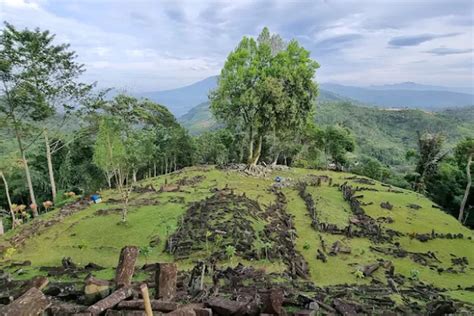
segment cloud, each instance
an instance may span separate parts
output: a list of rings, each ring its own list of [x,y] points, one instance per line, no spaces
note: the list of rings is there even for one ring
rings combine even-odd
[[[407,46],[416,46],[422,43],[430,41],[435,39],[455,36],[460,34],[458,33],[450,33],[446,34],[438,34],[440,35],[430,34],[412,35],[395,37],[391,39],[388,43],[389,45],[394,47]]]
[[[347,0],[341,1],[325,0],[303,1],[269,0],[242,0],[236,1],[202,0],[159,1],[147,0],[134,1],[118,0],[0,0],[0,21],[7,21],[20,28],[25,27],[47,29],[56,35],[57,43],[69,43],[87,69],[84,80],[98,81],[100,85],[146,91],[168,89],[185,85],[218,73],[230,51],[234,49],[243,36],[257,36],[264,26],[288,39],[297,39],[322,66],[318,71],[318,80],[360,85],[386,83],[397,81],[418,81],[431,84],[465,84],[473,81],[472,63],[466,56],[473,48],[473,4],[470,0],[443,1],[412,0],[408,2],[392,0]],[[395,47],[405,48],[402,55]]]
[[[4,5],[8,7],[20,9],[28,8],[33,9],[37,9],[39,8],[38,3],[34,1],[18,0],[1,0],[0,3],[0,5]]]
[[[346,47],[357,40],[362,38],[362,35],[358,34],[342,34],[344,35],[339,35],[331,37],[318,41],[315,45],[318,52],[329,52],[342,49],[342,48]]]
[[[449,48],[443,47],[437,47],[439,48],[434,48],[430,50],[426,51],[426,52],[431,54],[440,56],[449,55],[462,54],[474,52],[472,48],[464,49]]]

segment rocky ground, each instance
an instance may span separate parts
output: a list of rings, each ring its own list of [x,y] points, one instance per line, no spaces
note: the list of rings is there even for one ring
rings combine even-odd
[[[145,315],[147,305],[157,314],[166,313],[172,315],[230,315],[289,314],[300,315],[331,314],[351,315],[362,314],[426,314],[433,315],[473,313],[474,309],[468,293],[465,300],[455,295],[474,292],[472,261],[472,232],[461,228],[445,214],[430,205],[429,201],[412,193],[349,174],[257,169],[251,173],[237,165],[219,169],[201,168],[177,173],[159,181],[146,181],[135,188],[131,204],[138,208],[129,215],[149,219],[146,212],[170,208],[169,215],[176,225],[174,229],[166,223],[166,231],[148,232],[144,237],[145,247],[137,237],[148,223],[144,222],[139,231],[129,227],[128,236],[122,243],[118,264],[112,269],[100,255],[109,252],[105,235],[97,257],[88,256],[92,262],[76,263],[78,250],[65,248],[66,240],[77,246],[81,223],[118,217],[121,205],[113,193],[106,197],[106,206],[91,206],[84,199],[60,209],[52,216],[35,220],[7,238],[2,244],[4,256],[0,278],[0,314],[12,315],[42,312],[53,315],[77,314]],[[39,265],[35,261],[31,244],[53,240],[51,248],[61,245],[62,260],[56,265]],[[141,259],[147,248],[162,249],[152,258]],[[4,255],[13,248],[19,252],[7,259]],[[109,234],[118,229],[123,233],[123,228],[110,226]],[[235,254],[229,254],[228,246],[234,248]],[[56,229],[64,226],[68,234]]]

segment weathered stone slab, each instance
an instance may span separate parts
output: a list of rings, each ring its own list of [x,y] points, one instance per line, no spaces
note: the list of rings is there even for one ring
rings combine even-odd
[[[124,286],[130,286],[131,282],[134,272],[135,267],[135,263],[138,255],[138,248],[134,246],[127,246],[122,249],[120,255],[119,261],[116,269],[116,273],[115,282],[117,287]]]
[[[173,300],[176,295],[177,271],[177,267],[175,263],[158,263],[156,274],[155,273],[156,293],[155,298],[159,299],[168,300]]]

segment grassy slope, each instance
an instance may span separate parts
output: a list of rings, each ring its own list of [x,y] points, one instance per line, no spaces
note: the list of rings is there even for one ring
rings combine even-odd
[[[146,246],[153,237],[158,236],[164,241],[170,232],[174,231],[186,209],[188,202],[200,200],[211,195],[210,188],[222,188],[227,185],[238,193],[245,193],[247,197],[257,200],[263,208],[274,201],[274,195],[267,190],[276,174],[296,180],[310,174],[324,174],[332,177],[334,183],[342,183],[349,174],[298,169],[285,172],[279,172],[265,179],[245,176],[234,172],[224,172],[212,168],[208,171],[195,167],[176,174],[145,180],[142,184],[153,183],[157,188],[166,181],[172,183],[183,177],[190,177],[201,174],[207,177],[197,185],[182,187],[187,192],[133,194],[128,226],[118,225],[119,214],[101,216],[93,215],[99,209],[116,208],[117,205],[104,203],[91,206],[67,218],[61,223],[50,227],[46,232],[28,241],[26,245],[13,255],[12,261],[31,260],[33,265],[23,279],[37,273],[37,267],[44,265],[49,266],[60,265],[61,258],[69,256],[76,262],[82,264],[93,262],[111,268],[95,274],[100,277],[111,277],[121,247],[128,245]],[[451,254],[461,257],[466,256],[471,264],[463,274],[440,273],[415,263],[408,258],[397,259],[372,252],[369,248],[373,243],[365,238],[347,239],[343,236],[317,232],[311,228],[309,216],[304,203],[294,188],[290,187],[282,189],[288,200],[288,210],[294,217],[298,238],[295,246],[304,256],[309,265],[312,279],[317,285],[363,282],[369,282],[369,279],[357,279],[353,273],[361,266],[372,263],[381,258],[394,262],[396,272],[409,276],[412,270],[420,271],[420,280],[451,290],[451,296],[474,302],[473,292],[456,291],[458,286],[465,287],[473,285],[474,275],[474,241],[466,239],[474,234],[466,228],[459,225],[454,218],[432,207],[429,200],[413,192],[394,193],[377,183],[374,187],[380,192],[363,191],[363,202],[375,202],[364,208],[369,216],[376,218],[380,216],[391,216],[396,222],[384,225],[404,233],[428,233],[433,229],[441,233],[463,233],[466,238],[459,240],[436,239],[423,243],[408,237],[400,237],[398,241],[405,250],[417,252],[433,251],[442,262],[438,265],[447,268],[451,266]],[[323,221],[344,226],[350,215],[349,205],[342,198],[342,193],[336,188],[324,184],[320,187],[307,187],[315,201],[318,214]],[[316,251],[320,246],[320,235],[329,247],[334,241],[339,240],[352,248],[352,254],[346,255],[328,256],[327,264],[316,260]],[[139,263],[174,260],[164,252],[164,242],[158,247],[153,249],[148,258],[140,257]],[[270,271],[281,271],[286,267],[280,262],[272,263],[262,261],[250,263]],[[190,259],[178,263],[183,270],[192,266],[191,261],[205,254],[197,254]],[[379,205],[383,201],[388,201],[395,206],[392,211],[381,209]],[[386,283],[383,271],[377,271],[374,277]],[[411,202],[423,207],[416,211],[406,207]],[[159,204],[140,206],[146,199],[160,202]],[[104,200],[115,196],[114,192],[105,191]],[[264,223],[255,222],[255,228],[262,229]],[[177,202],[176,197],[183,197],[186,204]],[[55,217],[54,211],[44,216]],[[8,233],[0,242],[12,235]]]

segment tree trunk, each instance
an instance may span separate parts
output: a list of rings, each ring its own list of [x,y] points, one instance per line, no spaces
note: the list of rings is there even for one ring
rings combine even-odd
[[[25,153],[21,139],[20,132],[16,121],[14,121],[15,133],[17,140],[21,157],[25,171],[30,197],[31,203],[37,206],[36,200],[33,187],[29,168]],[[36,206],[33,210],[33,217],[35,217],[39,214],[37,212],[37,208]]]
[[[460,208],[458,219],[461,224],[464,214],[464,210],[468,197],[472,183],[471,174],[471,166],[473,155],[474,154],[470,154],[468,158],[468,161],[466,169],[467,183],[463,199]]]
[[[133,183],[136,183],[137,181],[137,170],[133,170],[132,173],[132,179]]]
[[[280,153],[278,150],[277,153],[275,155],[274,159],[272,163],[272,165],[274,168],[277,164]]]
[[[153,174],[155,178],[157,175],[157,166],[155,161],[153,164],[153,167],[154,173]]]
[[[178,170],[177,169],[176,156],[177,155],[174,155],[173,160],[174,167],[174,171]]]
[[[57,194],[53,168],[51,151],[48,137],[47,133],[47,129],[44,129],[44,136],[45,140],[46,152],[47,162],[51,188],[52,198],[53,203],[56,199]]]
[[[30,194],[31,204],[37,206],[33,208],[32,207],[33,217],[37,217],[38,216],[37,205],[35,195],[31,178],[31,176],[27,160],[24,151],[22,154],[22,158],[25,170],[26,178],[29,191]]]
[[[115,172],[116,186],[121,196],[123,205],[121,222],[125,224],[127,216],[128,210],[128,204],[130,191],[132,187],[129,182],[128,173],[125,177],[121,170],[119,169]]]
[[[21,147],[20,151],[25,171],[26,178],[30,196],[30,199],[32,204],[37,205],[34,191],[32,183],[31,176],[28,164],[24,150]],[[37,208],[33,208],[33,217],[37,217],[38,215]]]
[[[125,223],[127,219],[128,209],[128,194],[124,191],[122,191],[123,206],[121,222],[124,223]]]
[[[248,151],[247,162],[250,166],[251,165],[253,161],[253,159],[254,153],[253,155],[254,147],[254,142],[253,135],[250,135],[249,143],[248,147]]]
[[[169,173],[168,172],[168,161],[167,157],[164,158],[165,162],[165,174]]]
[[[6,195],[9,208],[12,219],[12,229],[14,229],[16,220],[12,205],[11,198],[9,193],[9,189],[7,181],[3,173],[3,172],[0,171],[0,177],[2,178],[5,188]]]
[[[257,140],[256,147],[254,151],[253,149],[253,154],[251,160],[250,158],[249,165],[252,166],[256,166],[261,154],[262,144],[263,141],[262,136],[259,136]]]
[[[108,188],[111,189],[112,187],[112,185],[111,180],[113,176],[111,176],[109,172],[106,172],[105,175],[107,180]]]

